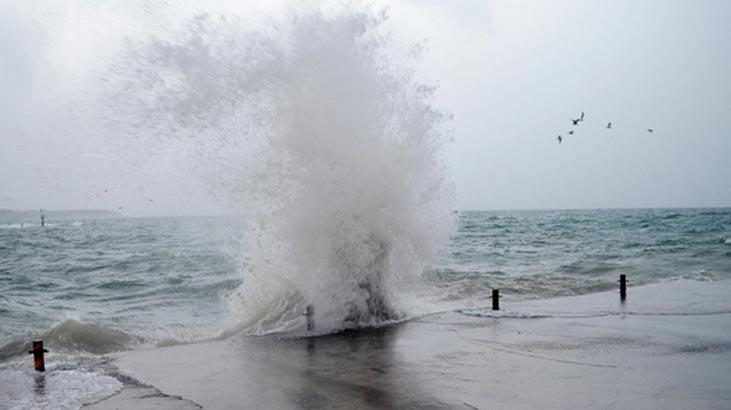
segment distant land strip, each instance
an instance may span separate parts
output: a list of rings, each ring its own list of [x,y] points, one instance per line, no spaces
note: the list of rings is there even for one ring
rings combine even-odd
[[[84,209],[62,210],[44,210],[42,211],[46,218],[51,219],[98,218],[114,218],[123,217],[122,213],[116,211],[100,209]],[[12,221],[16,221],[32,219],[36,219],[40,217],[40,209],[36,210],[20,210],[0,209],[0,220]]]

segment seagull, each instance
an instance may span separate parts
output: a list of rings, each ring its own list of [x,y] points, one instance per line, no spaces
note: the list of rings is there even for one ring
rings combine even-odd
[[[558,135],[556,139],[557,139],[558,143],[561,144],[562,142],[562,136],[560,135]]]
[[[573,135],[574,133],[574,131],[572,130],[570,130],[567,132],[569,135]]]
[[[608,122],[607,126],[606,127],[607,129],[611,129],[612,127],[612,122]]]
[[[579,123],[580,119],[571,119],[571,123],[572,122],[574,126],[578,125],[578,121]]]
[[[647,132],[652,133],[655,131],[651,128],[649,128],[648,127]]]
[[[581,117],[580,115],[579,121],[583,121],[582,122],[584,121],[585,114],[582,110],[581,115]]]

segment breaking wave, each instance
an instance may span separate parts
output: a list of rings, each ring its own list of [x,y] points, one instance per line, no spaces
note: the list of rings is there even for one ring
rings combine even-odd
[[[42,334],[36,335],[35,339],[42,339],[46,346],[52,346],[55,354],[59,352],[89,353],[99,355],[128,349],[133,344],[141,341],[140,339],[122,332],[93,325],[81,323],[72,319],[68,319]],[[25,356],[30,348],[30,339],[23,339],[10,342],[0,348],[0,363],[14,357]]]
[[[215,191],[224,195],[253,221],[254,231],[242,255],[243,284],[228,296],[234,329],[260,332],[300,325],[305,305],[314,304],[318,330],[331,331],[397,319],[408,313],[399,297],[400,290],[410,286],[437,257],[453,229],[452,188],[443,175],[442,148],[451,139],[447,125],[451,117],[433,106],[435,87],[418,81],[414,67],[423,49],[420,45],[402,46],[389,31],[387,12],[346,6],[331,10],[297,9],[262,31],[248,29],[234,17],[200,14],[166,36],[128,41],[126,53],[105,83],[116,85],[116,98],[125,103],[116,113],[115,129],[155,143],[173,141],[182,158],[205,177]]]

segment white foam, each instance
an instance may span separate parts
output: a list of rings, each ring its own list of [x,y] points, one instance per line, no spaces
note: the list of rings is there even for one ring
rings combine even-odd
[[[103,399],[119,391],[122,387],[122,383],[114,377],[104,375],[96,371],[76,369],[62,369],[57,366],[50,366],[45,373],[38,373],[31,369],[17,370],[0,370],[0,407],[7,409],[78,409],[83,405]]]
[[[228,298],[238,327],[269,325],[276,329],[300,316],[306,304],[314,304],[319,329],[340,329],[345,322],[367,324],[400,316],[399,289],[406,288],[435,260],[439,249],[448,240],[453,224],[451,185],[445,180],[440,151],[449,138],[443,126],[450,117],[432,106],[434,88],[416,80],[412,66],[420,51],[419,47],[402,47],[394,41],[383,12],[344,6],[340,8],[292,10],[289,16],[273,23],[273,31],[247,33],[235,19],[196,16],[167,37],[130,42],[129,58],[114,71],[122,74],[121,89],[131,111],[134,133],[145,132],[159,137],[173,134],[177,150],[191,149],[185,158],[205,169],[204,175],[255,221],[258,228],[244,251],[247,260],[242,287]]]
[[[0,229],[19,229],[31,227],[34,225],[30,224],[12,223],[9,223],[5,224],[0,224]]]

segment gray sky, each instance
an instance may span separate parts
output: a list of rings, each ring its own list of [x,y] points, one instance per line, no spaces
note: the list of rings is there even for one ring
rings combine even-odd
[[[428,39],[428,48],[419,75],[439,85],[438,105],[453,114],[454,141],[444,157],[457,188],[459,209],[731,206],[731,173],[728,169],[731,152],[731,23],[731,1],[538,1],[383,1],[375,3],[390,6],[391,28],[407,40]],[[141,158],[138,164],[115,156],[116,146],[100,136],[85,104],[94,75],[119,46],[123,36],[151,29],[164,29],[167,15],[149,11],[164,9],[164,2],[83,1],[27,3],[23,1],[0,0],[0,208],[118,208],[130,214],[199,214],[225,211],[222,199],[211,197],[202,183],[170,166],[164,173]],[[278,14],[281,5],[215,2],[211,2],[228,13],[244,15]],[[175,13],[183,17],[209,7],[176,2]],[[571,137],[565,133],[582,110],[588,116]],[[566,137],[560,146],[555,139],[559,133]],[[608,120],[613,122],[613,130],[604,129]]]

